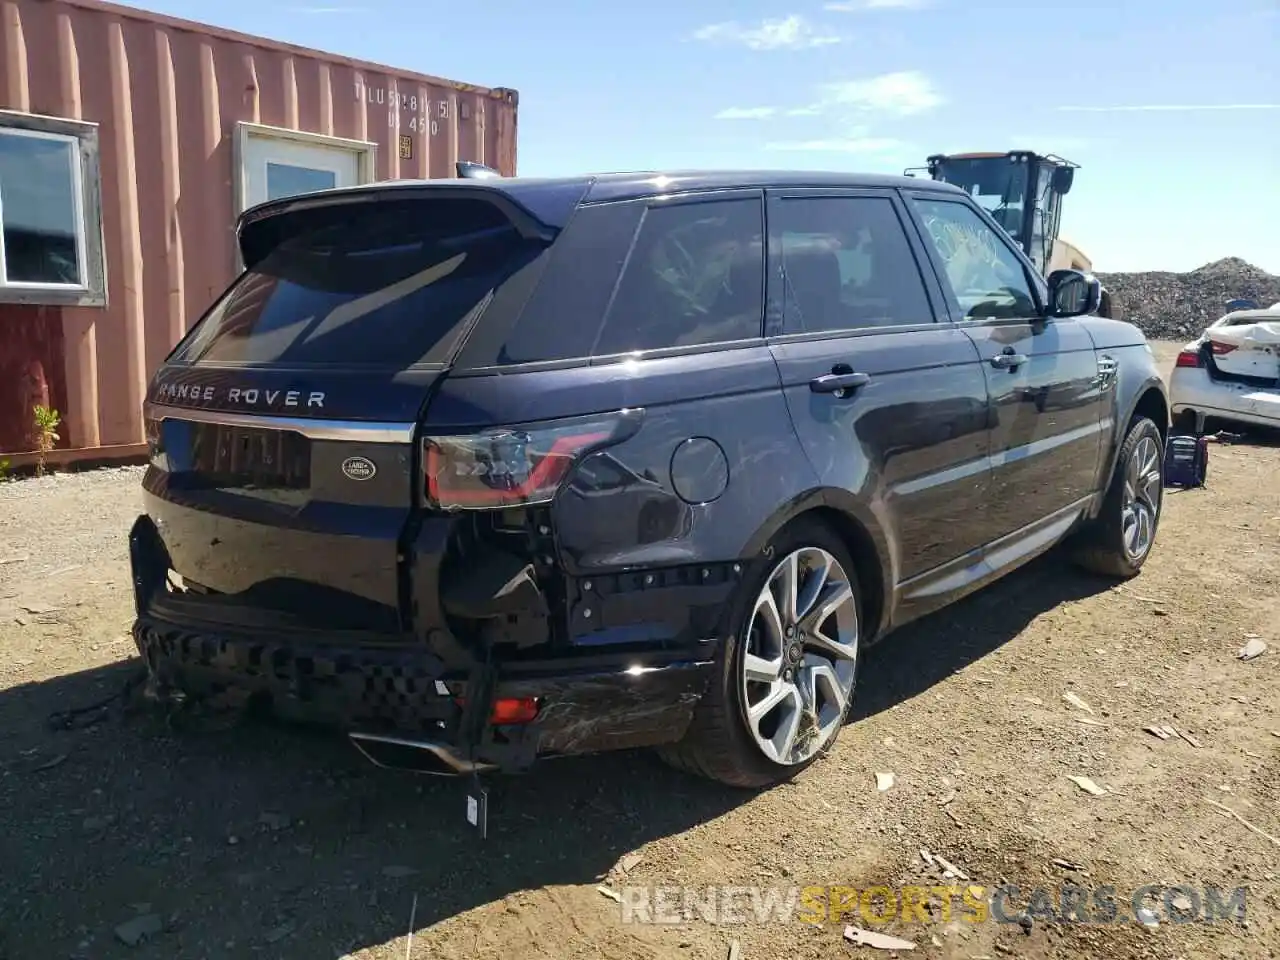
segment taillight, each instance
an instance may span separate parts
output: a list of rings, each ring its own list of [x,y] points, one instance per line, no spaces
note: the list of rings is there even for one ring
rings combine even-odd
[[[1228,344],[1210,340],[1209,342],[1212,353],[1216,356],[1221,356],[1232,352],[1237,349],[1237,345],[1232,344]]]
[[[1177,356],[1175,366],[1181,368],[1197,368],[1201,366],[1201,359],[1199,350],[1183,350]]]
[[[491,725],[508,725],[530,723],[537,717],[539,706],[536,698],[500,698],[493,702],[489,719]],[[454,700],[459,707],[465,707],[466,699],[460,697]]]
[[[428,437],[424,441],[423,458],[427,502],[442,510],[490,509],[550,502],[573,467],[586,455],[628,439],[638,430],[644,414],[639,408],[614,413],[510,428],[502,428],[464,435]]]

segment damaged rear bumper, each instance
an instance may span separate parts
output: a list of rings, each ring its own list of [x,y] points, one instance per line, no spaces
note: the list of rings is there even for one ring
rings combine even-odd
[[[265,611],[244,611],[238,616],[224,604],[172,592],[164,586],[168,571],[161,549],[135,530],[131,546],[137,616],[131,633],[157,691],[234,708],[253,704],[285,719],[320,724],[348,734],[374,763],[444,773],[491,769],[513,772],[527,767],[538,756],[579,754],[673,743],[683,735],[711,676],[714,642],[695,649],[602,653],[586,651],[553,659],[498,662],[488,685],[477,683],[474,661],[457,657],[458,643],[432,645],[413,635],[299,629]],[[489,685],[488,703],[502,699],[536,700],[538,713],[530,723],[498,725],[466,717],[468,694]]]

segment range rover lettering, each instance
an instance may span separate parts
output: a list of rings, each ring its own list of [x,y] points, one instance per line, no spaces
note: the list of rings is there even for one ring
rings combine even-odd
[[[988,215],[961,191],[940,182],[854,174],[682,172],[383,183],[269,202],[247,211],[236,225],[245,271],[174,349],[148,388],[145,508],[129,536],[138,611],[133,633],[155,691],[195,698],[228,694],[343,731],[376,762],[446,773],[525,769],[539,757],[652,746],[680,768],[743,787],[765,786],[795,775],[831,747],[850,711],[860,659],[868,646],[1063,543],[1086,568],[1118,579],[1136,576],[1151,552],[1160,516],[1168,401],[1145,338],[1133,325],[1096,316],[1101,288],[1088,274],[1060,270],[1045,280]]]

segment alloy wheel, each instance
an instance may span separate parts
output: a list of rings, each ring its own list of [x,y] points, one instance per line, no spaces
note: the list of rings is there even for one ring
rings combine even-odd
[[[853,688],[858,652],[859,630],[855,597],[847,572],[831,553],[816,547],[805,547],[788,554],[775,566],[755,602],[749,625],[742,666],[742,697],[748,729],[760,750],[772,761],[787,766],[803,764],[831,743],[844,719]]]
[[[1144,436],[1136,446],[1126,465],[1122,509],[1122,539],[1125,552],[1130,560],[1141,560],[1150,551],[1161,504],[1163,481],[1158,444],[1149,436]]]

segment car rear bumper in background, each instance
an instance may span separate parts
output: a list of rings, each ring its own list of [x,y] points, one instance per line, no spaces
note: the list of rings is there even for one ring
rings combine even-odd
[[[357,734],[439,748],[446,757],[471,756],[482,765],[515,771],[538,755],[575,754],[658,745],[680,739],[709,680],[713,651],[587,655],[501,664],[495,679],[493,699],[536,699],[538,716],[530,723],[488,727],[474,750],[462,742],[463,705],[470,681],[466,662],[451,662],[415,636],[279,628],[266,613],[262,627],[243,616],[233,623],[202,618],[208,604],[170,592],[163,587],[164,561],[156,546],[137,536],[130,538],[137,616],[131,634],[157,688],[230,708],[253,704],[276,716]]]
[[[1280,428],[1280,389],[1255,386],[1237,382],[1213,380],[1204,368],[1175,368],[1170,380],[1171,413],[1175,415],[1189,409],[1208,416],[1264,426]]]

